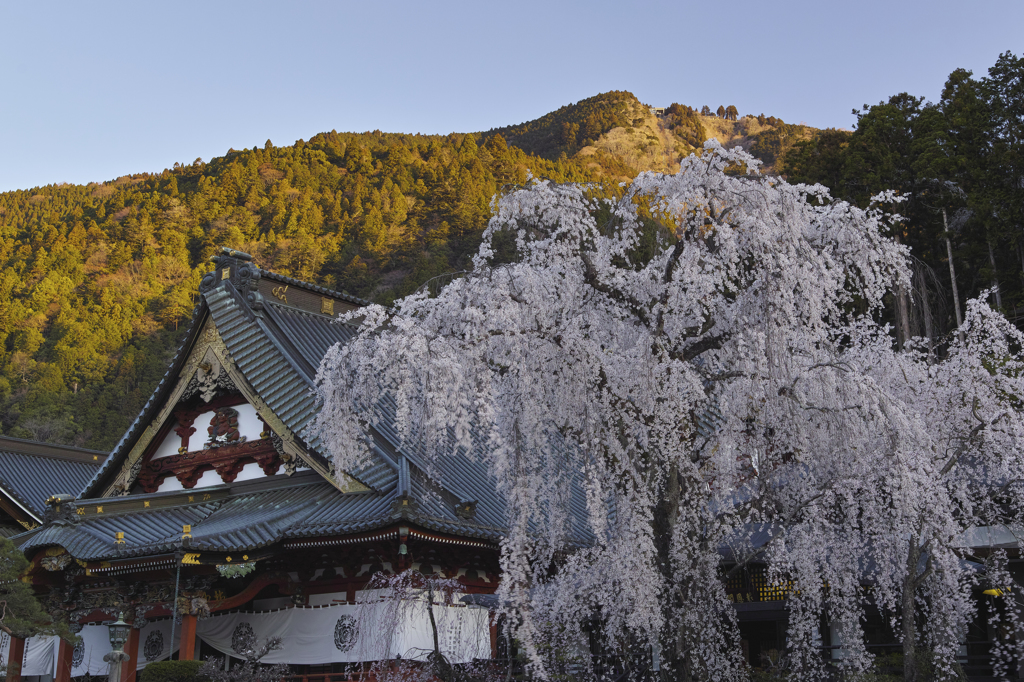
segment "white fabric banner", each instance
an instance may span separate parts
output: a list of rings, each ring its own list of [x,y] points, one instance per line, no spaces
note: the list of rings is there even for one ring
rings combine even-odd
[[[83,639],[75,648],[72,655],[72,676],[88,675],[108,675],[109,663],[102,661],[104,655],[112,650],[109,641],[109,631],[106,625],[86,625],[79,634]],[[137,670],[141,670],[150,662],[168,659],[173,651],[177,651],[180,631],[176,632],[172,648],[170,639],[171,621],[166,619],[147,624],[140,632]],[[56,676],[56,655],[59,643],[55,636],[30,637],[26,640],[22,666],[22,676]],[[10,646],[10,636],[0,631],[0,664],[6,664]]]
[[[54,654],[57,638],[52,636],[41,636],[39,637],[31,637],[26,640],[22,669],[22,676],[43,675],[52,675],[54,670]]]
[[[148,663],[168,659],[173,652],[178,650],[181,629],[180,624],[175,629],[173,644],[171,640],[171,622],[170,617],[162,620],[149,622],[140,630],[139,637],[137,670],[142,670]]]
[[[72,656],[72,667],[71,676],[76,677],[84,675],[109,675],[109,663],[102,660],[103,656],[112,650],[110,643],[108,626],[101,624],[90,624],[84,626],[78,634],[82,639],[75,645]]]
[[[433,635],[425,602],[408,602],[397,608],[387,602],[353,605],[347,604],[322,607],[299,607],[264,613],[231,613],[212,617],[199,621],[196,634],[220,653],[238,657],[248,640],[260,647],[268,637],[282,637],[282,647],[261,659],[262,663],[319,664],[378,660],[400,656],[406,659],[423,660],[433,649]],[[467,662],[475,658],[490,658],[489,620],[487,610],[455,606],[435,606],[433,610],[437,624],[441,651],[453,663]]]
[[[38,637],[26,639],[24,654],[22,660],[22,675],[48,675],[52,673],[53,657],[53,637]],[[10,651],[11,637],[6,633],[0,632],[0,665],[7,665]]]
[[[22,675],[52,675],[54,668],[54,653],[56,638],[48,636],[34,637],[26,639],[24,653],[22,661]],[[7,665],[11,639],[6,633],[0,633],[0,665]]]

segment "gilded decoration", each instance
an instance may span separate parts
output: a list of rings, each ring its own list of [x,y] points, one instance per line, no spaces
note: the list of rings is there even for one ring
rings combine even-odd
[[[44,514],[44,523],[51,522],[62,525],[72,524],[77,522],[77,517],[81,514],[76,505],[74,499],[71,495],[53,495],[46,501],[47,509]]]
[[[40,565],[47,571],[59,571],[64,569],[72,562],[72,558],[68,553],[63,553],[56,556],[46,556],[40,561]]]

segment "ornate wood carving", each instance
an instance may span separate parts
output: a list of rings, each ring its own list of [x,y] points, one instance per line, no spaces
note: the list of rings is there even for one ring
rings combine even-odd
[[[218,447],[246,441],[246,437],[240,435],[238,424],[238,411],[229,407],[222,407],[216,411],[208,430],[208,439],[205,447]]]
[[[137,481],[147,493],[155,492],[166,477],[174,475],[186,489],[193,488],[202,474],[211,469],[215,470],[226,483],[233,482],[246,463],[256,462],[267,476],[276,474],[283,463],[270,439],[262,439],[253,441],[237,441],[193,452],[189,452],[148,461],[143,466]]]

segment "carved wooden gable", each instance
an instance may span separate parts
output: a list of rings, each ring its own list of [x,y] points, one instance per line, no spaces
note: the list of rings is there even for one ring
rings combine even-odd
[[[273,475],[283,470],[288,474],[296,469],[296,459],[281,451],[281,439],[274,434],[251,406],[237,393],[228,393],[212,398],[208,404],[196,399],[182,402],[174,412],[172,427],[147,451],[136,483],[146,492],[196,487],[201,481],[207,485],[234,482],[242,471],[248,469],[246,478],[253,478],[254,474]]]
[[[212,321],[207,319],[168,399],[131,449],[116,479],[105,495],[125,495],[135,491],[148,493],[204,487],[282,473],[291,475],[296,469],[308,467],[315,469],[344,491],[366,489],[348,476],[340,485],[328,468],[305,452],[287,428],[255,393],[233,362]]]

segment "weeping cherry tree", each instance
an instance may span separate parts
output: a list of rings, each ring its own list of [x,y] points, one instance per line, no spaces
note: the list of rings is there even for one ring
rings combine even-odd
[[[822,612],[840,622],[852,649],[848,666],[863,671],[871,660],[858,641],[865,580],[875,578],[898,615],[913,545],[933,559],[928,585],[942,584],[940,604],[928,606],[947,620],[965,612],[965,587],[951,539],[960,526],[924,520],[926,506],[940,499],[943,518],[962,512],[969,482],[964,459],[1000,418],[985,405],[946,419],[943,398],[909,400],[914,391],[936,391],[926,354],[895,354],[890,337],[872,321],[893,289],[910,285],[906,249],[885,236],[896,217],[834,201],[822,186],[795,185],[757,174],[757,160],[711,141],[673,175],[643,173],[612,199],[595,198],[592,188],[536,181],[494,200],[494,212],[470,273],[433,295],[417,292],[389,308],[370,306],[349,317],[361,330],[349,344],[331,349],[319,370],[319,433],[332,450],[338,471],[359,467],[368,455],[368,430],[383,416],[377,406],[384,397],[396,401],[400,435],[432,457],[480,456],[493,473],[508,507],[500,592],[512,631],[539,676],[551,670],[552,652],[579,652],[594,630],[613,653],[659,652],[663,680],[734,680],[746,677],[735,613],[724,589],[721,547],[732,544],[739,569],[749,560],[769,561],[774,579],[795,585],[789,635],[796,667],[809,677],[825,674],[815,637]],[[977,369],[997,365],[1019,350],[987,342],[986,350],[962,347]],[[920,463],[915,448],[943,440],[955,466]],[[753,546],[750,534],[766,527],[774,530],[769,545]],[[917,511],[882,511],[905,500]],[[904,477],[881,487],[884,470]],[[889,553],[874,563],[863,561],[875,549]],[[930,553],[939,534],[948,550]],[[940,650],[952,635],[935,633]]]

